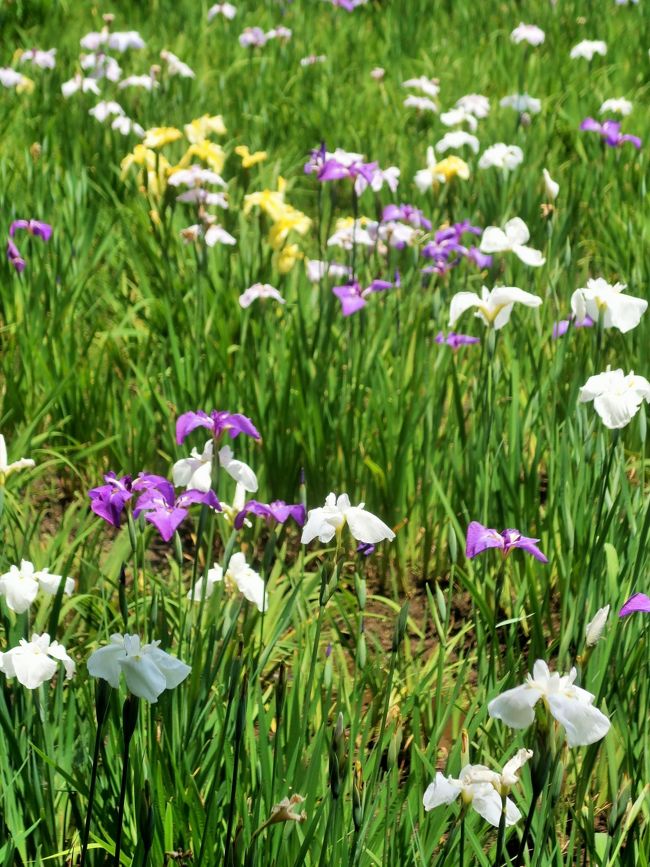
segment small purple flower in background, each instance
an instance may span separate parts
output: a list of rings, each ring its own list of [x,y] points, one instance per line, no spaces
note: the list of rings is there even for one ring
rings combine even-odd
[[[7,238],[7,257],[10,263],[19,274],[25,269],[26,264],[19,251],[16,245],[11,238]]]
[[[283,525],[290,517],[302,528],[306,520],[306,512],[303,504],[288,504],[283,501],[278,500],[265,504],[255,500],[251,500],[246,503],[236,517],[234,523],[235,528],[239,530],[244,524],[246,515],[251,513],[264,518],[269,522],[274,521]]]
[[[242,47],[261,47],[265,45],[267,41],[267,35],[260,27],[254,26],[256,27],[247,27],[239,37],[239,42]]]
[[[432,226],[430,221],[424,217],[423,212],[419,209],[409,204],[404,204],[398,205],[394,204],[390,204],[383,208],[382,218],[382,222],[397,221],[404,222],[415,228],[420,228],[431,232]]]
[[[189,512],[189,506],[198,503],[203,504],[216,511],[221,511],[221,506],[218,499],[213,491],[203,492],[195,490],[188,490],[175,497],[173,486],[166,479],[161,479],[161,488],[150,487],[141,495],[136,504],[133,514],[137,518],[141,512],[146,512],[145,519],[156,527],[164,541],[168,542]]]
[[[11,223],[9,232],[10,237],[14,237],[16,230],[25,230],[30,234],[42,238],[45,242],[49,241],[53,231],[51,225],[37,220],[24,220],[16,220]]]
[[[375,552],[376,548],[375,544],[360,542],[357,547],[356,552],[366,557],[371,556]]]
[[[260,441],[261,436],[249,418],[241,414],[224,411],[213,411],[208,415],[205,411],[200,410],[196,412],[187,412],[178,417],[176,424],[176,439],[178,444],[182,444],[185,438],[194,430],[200,426],[211,430],[214,438],[217,439],[223,432],[227,432],[230,437],[235,439],[240,433]]]
[[[576,321],[575,318],[560,320],[554,324],[552,334],[553,339],[557,339],[565,335],[568,331],[570,326],[577,328],[592,327],[596,323],[587,315],[583,321]]]
[[[112,525],[119,528],[121,515],[127,503],[133,496],[131,476],[126,475],[118,479],[115,473],[111,471],[104,476],[105,484],[92,489],[88,493],[91,503],[91,510],[100,517]]]
[[[517,529],[507,529],[501,532],[486,527],[476,521],[472,521],[467,529],[466,556],[471,559],[489,548],[498,548],[502,550],[504,557],[507,557],[513,548],[520,548],[530,554],[542,563],[548,563],[548,559],[537,546],[538,539],[523,536]]]
[[[637,136],[620,133],[621,122],[610,120],[606,120],[601,123],[591,117],[587,117],[580,125],[580,130],[596,132],[601,135],[606,144],[610,147],[619,147],[626,142],[630,142],[635,148],[640,149],[642,146],[642,140]]]
[[[434,339],[437,344],[446,344],[456,351],[462,346],[467,345],[472,345],[480,343],[480,338],[453,332],[450,332],[446,337],[441,330]]]
[[[343,315],[347,317],[357,312],[366,306],[368,296],[373,293],[378,292],[385,291],[399,285],[399,275],[395,283],[383,280],[373,280],[371,284],[366,288],[362,289],[358,281],[353,281],[347,284],[333,287],[332,292],[340,299]]]
[[[635,594],[627,600],[619,612],[619,617],[622,618],[634,613],[650,613],[650,597],[642,593]]]
[[[15,243],[12,239],[18,230],[25,230],[30,234],[41,238],[47,242],[50,238],[52,234],[52,229],[51,225],[37,220],[21,220],[14,220],[10,225],[9,234],[7,241],[7,257],[10,263],[18,273],[22,273],[25,268],[26,263]]]

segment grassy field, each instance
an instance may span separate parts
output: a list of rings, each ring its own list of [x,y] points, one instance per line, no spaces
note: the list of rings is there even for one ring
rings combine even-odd
[[[650,864],[650,658],[648,613],[617,616],[629,596],[649,591],[650,477],[643,384],[615,430],[581,388],[608,367],[650,377],[650,316],[620,330],[603,301],[592,325],[554,337],[554,323],[571,318],[573,293],[595,278],[626,285],[625,296],[649,299],[650,215],[648,200],[650,33],[649,2],[374,0],[350,10],[323,0],[239,0],[232,20],[203,1],[115,2],[106,10],[86,0],[11,0],[0,7],[0,204],[8,246],[0,287],[0,427],[10,456],[0,462],[0,864],[411,867],[465,865],[645,867]],[[515,304],[508,324],[487,325],[469,309],[450,325],[452,298],[484,287],[516,287],[541,299]],[[576,666],[576,684],[593,696],[593,706],[569,682],[536,678],[525,695],[541,698],[524,726],[508,726],[496,698],[524,683],[538,659],[563,676]],[[484,229],[523,219],[539,266],[514,251],[493,253],[491,264],[466,250],[487,246]],[[199,501],[186,505],[178,462],[207,442],[249,465],[203,460]],[[232,523],[244,499],[304,506],[316,531],[308,542],[300,507],[284,524],[253,511]],[[80,40],[90,32],[121,68],[119,81],[80,66]],[[342,276],[309,280],[308,260],[339,262],[365,288],[380,279],[391,287],[360,295]],[[488,115],[446,127],[443,117],[467,93],[489,98]],[[515,169],[482,168],[484,151],[498,142],[522,149]],[[368,163],[399,168],[399,187],[360,190]],[[608,140],[580,126],[588,118],[615,121],[643,142]],[[340,155],[333,180],[312,152],[322,144],[364,155],[351,163]],[[423,212],[421,227],[381,220],[386,206],[406,202]],[[249,419],[205,419],[185,438],[176,420],[198,411],[240,414]],[[111,686],[104,649],[115,632],[161,647],[116,646]],[[368,509],[314,513],[332,490]],[[55,658],[19,642],[46,633],[66,649]],[[116,486],[93,496],[108,473],[165,477]],[[448,252],[439,230],[465,221],[474,227]],[[510,38],[522,20],[545,31],[539,46]],[[499,773],[520,750],[531,750],[517,783]],[[585,707],[606,733],[572,736]],[[271,284],[283,299],[239,300],[254,284]],[[479,141],[444,151],[443,136],[462,128]],[[571,58],[581,40],[603,40],[607,54]],[[56,48],[54,68],[40,68],[21,53]],[[101,101],[118,101],[121,112],[102,122],[88,113]],[[472,521],[493,529],[483,553],[473,549]],[[452,330],[480,339],[456,349],[436,339]],[[499,103],[514,93],[541,100],[520,111]],[[122,134],[110,124],[123,115],[150,132]],[[332,288],[343,286],[361,309],[349,316]],[[521,546],[505,527],[537,540],[542,559]],[[145,43],[125,49],[111,34],[134,30]],[[241,45],[247,26],[265,31],[264,46]],[[613,98],[630,100],[632,113],[598,112]],[[93,81],[65,98],[61,87],[81,73]],[[119,86],[130,75],[151,75],[152,89]],[[586,627],[605,605],[611,607],[600,636]],[[162,52],[173,52],[194,74],[179,75]],[[191,165],[201,180],[194,189],[177,182]],[[408,95],[431,99],[433,110],[403,105]],[[430,146],[436,146],[433,175],[421,183]],[[560,185],[556,199],[545,188],[543,169]],[[437,78],[425,92],[402,82]],[[489,768],[454,784],[468,765]],[[556,693],[576,711],[570,719],[558,707]],[[23,457],[35,463],[8,473],[7,466]],[[510,789],[521,819],[504,809]],[[347,233],[347,248],[327,242]]]

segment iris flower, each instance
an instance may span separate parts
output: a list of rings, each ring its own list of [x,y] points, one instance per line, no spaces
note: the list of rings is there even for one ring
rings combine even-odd
[[[306,514],[304,504],[288,504],[281,500],[277,500],[267,504],[254,500],[247,501],[235,517],[234,525],[236,529],[240,529],[244,525],[247,514],[255,514],[256,516],[265,518],[267,522],[275,521],[276,523],[283,524],[290,518],[293,518],[299,526],[303,526],[306,519]]]
[[[451,332],[447,335],[444,335],[443,332],[439,332],[434,339],[437,344],[444,344],[451,347],[455,352],[462,346],[467,345],[471,345],[480,343],[480,338],[453,332]]]
[[[120,527],[121,515],[127,503],[133,497],[132,480],[131,476],[126,475],[118,479],[115,473],[111,471],[104,476],[105,484],[91,489],[88,493],[91,503],[91,510],[104,520],[116,527]]]
[[[152,487],[147,490],[139,497],[133,512],[135,519],[141,513],[145,513],[145,520],[154,525],[165,542],[169,541],[188,514],[190,505],[199,503],[207,506],[215,511],[221,511],[221,507],[218,499],[212,490],[205,492],[194,490],[188,490],[175,497],[173,487],[169,486]]]
[[[626,426],[636,414],[644,401],[650,401],[650,384],[646,378],[636,375],[632,372],[625,376],[622,369],[612,370],[608,368],[605,372],[591,376],[580,390],[578,399],[581,403],[593,401],[595,410],[607,428],[614,429],[620,429]]]
[[[394,287],[395,284],[384,280],[373,280],[368,287],[362,289],[358,281],[356,280],[346,284],[333,287],[332,292],[340,299],[343,316],[347,317],[357,312],[366,306],[368,297],[373,293],[384,291]]]
[[[268,595],[265,591],[265,585],[262,577],[246,563],[245,555],[240,552],[232,553],[225,575],[225,581],[222,567],[216,563],[208,572],[207,577],[205,595],[206,600],[213,594],[216,584],[223,581],[228,592],[238,591],[249,601],[256,605],[260,613],[268,608]],[[202,576],[188,593],[187,598],[196,602],[200,602],[203,594],[203,578]]]
[[[254,301],[261,299],[272,299],[282,305],[286,303],[285,300],[277,289],[268,283],[255,283],[244,291],[239,297],[239,304],[244,309],[248,308]]]
[[[223,3],[218,3],[213,5],[208,11],[208,21],[210,21],[218,15],[221,15],[227,19],[230,20],[234,19],[237,11],[235,6],[228,2]]]
[[[205,492],[209,491],[212,485],[212,469],[214,441],[209,439],[204,446],[203,451],[200,455],[197,450],[193,449],[189,458],[179,460],[174,464],[172,472],[174,485]],[[218,451],[219,464],[235,481],[243,485],[245,490],[251,492],[257,491],[258,483],[254,471],[245,463],[235,459],[231,448],[227,444]]]
[[[610,147],[619,147],[628,141],[637,149],[642,148],[642,141],[638,136],[627,134],[621,134],[620,129],[621,125],[619,121],[606,120],[601,123],[591,117],[587,117],[580,125],[580,130],[596,132],[602,137],[606,145]]]
[[[48,569],[36,570],[31,562],[22,559],[20,567],[12,565],[7,573],[0,575],[0,594],[5,597],[8,608],[17,613],[22,613],[28,610],[31,605],[36,599],[39,589],[49,595],[56,595],[60,585],[64,585],[63,593],[70,596],[74,589],[74,580],[50,573]]]
[[[222,433],[226,433],[233,439],[242,434],[260,440],[261,436],[249,418],[241,414],[214,410],[208,415],[205,411],[200,410],[195,412],[189,411],[178,417],[176,424],[176,440],[178,444],[182,444],[184,440],[191,432],[199,427],[203,427],[211,430],[214,439],[218,439]]]
[[[187,678],[191,671],[191,667],[159,648],[160,641],[142,644],[138,635],[130,635],[112,634],[108,645],[99,648],[92,653],[87,662],[88,671],[91,676],[106,680],[114,688],[118,688],[120,677],[123,673],[129,693],[154,704],[165,690],[175,688]]]
[[[546,261],[541,252],[525,245],[530,238],[530,233],[524,221],[517,217],[508,221],[502,229],[494,226],[487,227],[483,233],[480,245],[481,252],[490,254],[508,252],[513,252],[525,264],[534,267],[541,267]]]
[[[538,46],[545,41],[545,34],[542,29],[535,25],[520,23],[512,32],[510,37],[512,42],[519,44],[523,42],[527,43],[533,46]]]
[[[517,529],[507,529],[501,532],[484,526],[476,521],[472,521],[467,529],[466,550],[466,556],[470,559],[491,548],[501,549],[504,558],[508,556],[513,549],[520,548],[542,563],[548,563],[548,560],[537,545],[539,539],[523,536]]]
[[[481,156],[478,164],[480,169],[495,168],[499,168],[505,171],[512,171],[520,165],[523,161],[523,151],[519,146],[502,143],[496,143],[485,150]]]
[[[628,116],[632,111],[633,107],[633,103],[629,100],[625,98],[609,98],[602,103],[599,110],[600,114],[611,112],[617,113],[623,116]]]
[[[576,290],[573,294],[571,300],[571,307],[577,322],[581,323],[588,318],[596,322],[602,313],[604,328],[615,328],[623,333],[627,333],[638,325],[648,306],[647,300],[625,294],[626,284],[618,283],[611,285],[601,278],[587,280],[587,287]]]
[[[0,654],[0,669],[7,678],[15,678],[28,689],[35,689],[52,679],[56,672],[59,662],[63,663],[66,679],[70,679],[74,675],[76,666],[64,647],[56,641],[51,642],[49,634],[33,634],[29,642],[22,638],[18,646]]]
[[[561,676],[557,673],[551,673],[544,660],[536,660],[532,673],[523,685],[508,690],[488,704],[488,714],[515,729],[528,728],[535,720],[535,705],[541,700],[554,718],[565,728],[569,748],[595,743],[604,737],[611,725],[610,720],[599,710],[593,706],[594,695],[575,685],[576,669],[572,668],[569,674]]]
[[[535,308],[542,304],[541,298],[516,287],[497,286],[490,290],[483,285],[480,296],[476,293],[464,291],[453,296],[450,307],[449,327],[454,327],[459,318],[468,310],[474,307],[478,308],[475,315],[481,319],[486,326],[491,326],[498,330],[508,323],[515,303],[520,303],[528,307]]]
[[[455,107],[460,108],[473,115],[478,119],[482,119],[488,116],[490,109],[490,103],[488,98],[480,94],[467,94],[458,99],[455,104]]]
[[[395,534],[381,519],[365,510],[365,504],[361,503],[357,506],[352,506],[347,494],[338,495],[331,493],[327,497],[324,506],[309,511],[301,538],[301,544],[309,544],[313,539],[317,538],[323,543],[331,542],[335,535],[340,536],[345,525],[347,524],[353,537],[358,541],[370,544],[376,544],[386,539],[391,541],[395,538]]]
[[[34,467],[35,463],[33,459],[26,458],[22,458],[9,464],[8,458],[8,454],[4,435],[0,434],[0,488],[4,486],[8,477],[14,473],[26,469],[30,469]]]
[[[607,45],[604,41],[596,40],[583,40],[571,49],[570,56],[572,59],[581,58],[591,61],[595,54],[603,56],[607,55]]]

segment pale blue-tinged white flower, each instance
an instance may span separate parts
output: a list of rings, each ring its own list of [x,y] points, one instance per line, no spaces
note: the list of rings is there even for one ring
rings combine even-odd
[[[17,613],[22,613],[27,611],[36,598],[39,589],[50,595],[56,595],[62,582],[64,583],[63,593],[70,596],[74,589],[74,580],[50,573],[48,569],[36,570],[32,562],[21,560],[20,566],[12,565],[8,571],[0,576],[0,594],[4,596],[9,609]]]
[[[317,537],[322,543],[327,543],[342,532],[343,528],[347,524],[353,537],[358,541],[370,544],[376,544],[384,540],[392,541],[395,537],[394,532],[378,517],[365,510],[365,504],[361,503],[357,506],[352,506],[347,493],[339,496],[331,492],[327,497],[324,506],[309,511],[301,538],[301,544],[308,544]]]
[[[587,286],[576,290],[573,294],[571,300],[571,307],[577,322],[581,323],[588,317],[597,322],[602,314],[603,328],[615,328],[623,333],[627,333],[638,325],[648,306],[647,300],[625,294],[626,284],[618,283],[611,285],[603,278],[596,278],[587,280]]]
[[[239,297],[239,304],[244,309],[248,308],[254,301],[261,299],[271,299],[281,304],[286,304],[285,300],[277,289],[270,284],[266,283],[255,283],[244,291]]]
[[[605,372],[591,376],[580,390],[579,395],[579,401],[583,403],[593,401],[595,410],[607,428],[614,429],[620,429],[626,426],[636,414],[644,401],[650,401],[650,384],[646,378],[636,375],[632,372],[625,376],[622,369],[612,370],[608,368]]]
[[[218,15],[221,15],[230,21],[235,18],[237,11],[236,7],[232,4],[228,2],[223,3],[217,3],[210,7],[207,14],[208,20],[209,22]]]
[[[476,136],[461,130],[456,130],[445,134],[435,145],[435,150],[439,153],[443,153],[450,149],[457,150],[467,145],[472,150],[474,154],[478,153],[480,143]]]
[[[26,458],[22,458],[16,461],[9,463],[6,443],[4,435],[0,434],[0,487],[4,486],[7,478],[14,473],[26,469],[30,469],[34,467],[35,463],[33,459]]]
[[[19,62],[30,62],[34,65],[42,69],[54,69],[56,65],[56,48],[46,50],[34,49],[29,49],[22,52],[19,57]]]
[[[479,249],[484,253],[492,254],[497,253],[512,252],[524,263],[533,267],[541,267],[546,261],[541,252],[525,245],[530,238],[530,233],[524,221],[517,217],[508,221],[503,228],[491,226],[484,229]]]
[[[576,669],[572,668],[569,674],[561,676],[557,673],[551,673],[544,660],[536,660],[532,676],[528,675],[525,684],[506,691],[488,704],[488,712],[491,717],[501,720],[511,728],[522,729],[531,725],[535,718],[535,705],[541,700],[554,718],[565,728],[568,747],[574,747],[594,743],[603,738],[610,728],[610,720],[598,709],[593,706],[594,695],[575,685]]]
[[[414,108],[419,111],[430,111],[436,113],[438,110],[438,106],[435,101],[428,97],[411,94],[404,99],[403,102],[404,107]]]
[[[241,552],[235,552],[230,558],[225,575],[225,590],[230,593],[239,592],[261,612],[268,608],[268,595],[265,590],[265,585],[262,577],[246,563],[245,555]],[[208,570],[205,591],[205,598],[209,598],[214,591],[216,585],[224,580],[223,568],[216,563],[213,568]],[[188,592],[187,598],[196,602],[200,602],[203,594],[203,577],[198,580],[193,589]]]
[[[130,693],[154,704],[163,691],[177,687],[191,673],[191,667],[175,657],[160,649],[158,640],[143,645],[138,635],[130,635],[112,634],[108,645],[99,648],[91,654],[87,663],[89,674],[105,680],[114,688],[118,688],[121,674],[124,674],[126,685]]]
[[[124,116],[124,109],[115,101],[101,101],[87,112],[98,121],[104,123],[109,117],[116,116]]]
[[[172,471],[174,485],[206,492],[210,490],[212,483],[213,439],[206,441],[201,455],[194,447],[189,458],[181,459],[174,464]],[[219,451],[218,455],[220,465],[231,478],[243,485],[245,491],[254,492],[258,489],[257,479],[253,470],[245,463],[234,458],[234,454],[230,446],[224,445]]]
[[[541,111],[541,100],[530,96],[526,93],[522,94],[513,94],[505,97],[500,100],[501,107],[511,108],[520,113],[537,114]]]
[[[625,98],[609,98],[602,103],[599,110],[600,114],[611,112],[617,113],[623,116],[628,116],[632,111],[633,107],[633,103],[629,100]]]
[[[557,198],[560,188],[559,184],[552,178],[548,170],[544,167],[543,172],[543,177],[545,193],[548,200],[553,201]]]
[[[85,78],[80,74],[76,74],[73,78],[65,82],[61,86],[61,90],[63,95],[66,99],[78,91],[85,93],[90,92],[100,96],[100,91],[97,82],[94,78]]]
[[[419,77],[406,80],[402,84],[403,87],[419,90],[427,96],[434,99],[438,96],[440,89],[439,80],[434,78],[430,79],[424,76]]]
[[[467,94],[458,99],[455,104],[455,108],[460,108],[468,113],[473,115],[478,119],[482,119],[488,116],[490,109],[490,103],[488,98],[480,94]]]
[[[610,609],[609,604],[604,607],[599,609],[586,627],[586,646],[591,647],[595,646],[601,638],[606,625]]]
[[[112,82],[118,82],[121,76],[122,70],[118,62],[112,57],[101,52],[80,55],[80,65],[83,70],[91,70],[91,77],[97,79],[105,78]]]
[[[143,74],[139,75],[132,75],[122,80],[118,86],[121,90],[130,87],[138,87],[150,92],[155,88],[159,88],[159,84],[152,74]]]
[[[35,689],[53,678],[59,662],[63,662],[66,680],[74,675],[76,666],[64,647],[55,641],[51,642],[49,634],[33,634],[29,642],[22,638],[18,646],[0,654],[0,669],[7,678],[15,678],[28,689]]]
[[[545,38],[545,34],[542,29],[535,25],[521,23],[511,32],[511,41],[517,44],[524,42],[534,46],[538,46],[544,42]]]
[[[170,51],[166,50],[161,50],[160,55],[161,59],[166,62],[169,75],[172,76],[177,76],[185,78],[195,78],[195,73],[187,64],[182,61],[174,54]]]
[[[145,130],[140,124],[125,116],[121,115],[114,118],[111,124],[111,128],[118,131],[123,135],[127,135],[132,134],[140,138],[145,137]]]
[[[474,114],[462,107],[457,106],[449,110],[440,114],[440,121],[446,126],[459,126],[466,122],[471,131],[475,132],[478,126],[478,122]]]
[[[604,41],[596,40],[583,40],[571,49],[570,56],[572,59],[581,58],[591,61],[595,54],[603,56],[607,55],[607,45]]]
[[[486,149],[480,157],[478,165],[480,169],[495,168],[499,168],[505,171],[511,171],[518,167],[523,161],[523,151],[519,146],[502,143],[496,143]]]
[[[497,286],[490,290],[483,285],[480,296],[476,293],[465,291],[460,292],[453,296],[450,307],[449,327],[453,327],[461,316],[468,310],[472,308],[477,308],[475,315],[483,321],[486,326],[490,326],[497,330],[505,326],[509,320],[515,303],[519,303],[532,308],[538,307],[543,303],[541,298],[516,287]]]

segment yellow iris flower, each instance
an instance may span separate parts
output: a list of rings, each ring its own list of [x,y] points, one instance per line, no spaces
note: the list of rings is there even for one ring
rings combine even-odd
[[[242,168],[247,169],[267,159],[268,155],[267,151],[257,151],[252,154],[246,145],[240,145],[235,148],[235,153],[242,158]]]
[[[441,183],[447,183],[457,176],[463,180],[467,180],[470,175],[470,170],[468,164],[458,157],[453,154],[439,162],[433,167],[432,172],[435,179]]]
[[[24,93],[31,94],[34,89],[34,81],[31,79],[23,75],[20,81],[16,87],[16,93]]]
[[[121,162],[121,177],[124,178],[132,166],[147,168],[147,187],[149,192],[155,195],[159,194],[166,188],[166,179],[170,169],[170,164],[164,156],[146,147],[142,144],[137,144],[132,153],[128,154]]]
[[[221,146],[207,139],[203,139],[192,144],[181,159],[175,169],[185,168],[193,162],[194,158],[200,159],[208,164],[210,168],[218,174],[221,174],[225,163],[225,152]]]
[[[208,138],[210,134],[225,135],[227,131],[221,115],[216,115],[212,116],[206,114],[194,120],[184,126],[185,136],[191,144],[196,144],[201,142]]]
[[[286,246],[282,250],[275,252],[273,259],[274,264],[280,274],[286,274],[293,268],[297,261],[304,256],[296,244],[291,244]]]
[[[148,148],[158,148],[181,138],[182,134],[177,128],[169,127],[155,127],[146,131],[143,141],[143,145]]]

